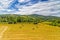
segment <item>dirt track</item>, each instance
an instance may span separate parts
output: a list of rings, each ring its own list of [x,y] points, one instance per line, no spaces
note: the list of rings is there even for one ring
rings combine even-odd
[[[6,26],[2,26],[0,29],[0,40],[2,40],[3,35],[5,31],[6,31],[8,27]]]

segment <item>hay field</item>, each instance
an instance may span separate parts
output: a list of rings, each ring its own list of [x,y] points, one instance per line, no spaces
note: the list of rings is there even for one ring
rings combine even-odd
[[[0,24],[0,40],[60,40],[60,28],[56,26],[51,26],[44,23],[34,24],[31,23],[29,24],[29,23],[19,23],[19,24]],[[6,28],[6,27],[8,27]],[[3,33],[2,32],[3,32]],[[2,34],[1,33],[2,33]]]

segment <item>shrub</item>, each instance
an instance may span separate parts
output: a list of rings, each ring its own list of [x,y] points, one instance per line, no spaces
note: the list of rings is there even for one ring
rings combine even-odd
[[[8,24],[13,24],[13,22],[11,21],[9,21]]]
[[[33,24],[38,24],[38,22],[34,22]]]

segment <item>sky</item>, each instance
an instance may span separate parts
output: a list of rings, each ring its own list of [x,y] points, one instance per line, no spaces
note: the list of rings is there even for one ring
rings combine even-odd
[[[36,14],[48,16],[60,16],[60,0],[0,0],[0,14],[18,14],[23,15]]]

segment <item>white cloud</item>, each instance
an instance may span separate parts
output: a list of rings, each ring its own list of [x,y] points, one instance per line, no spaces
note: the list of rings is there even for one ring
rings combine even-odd
[[[28,15],[28,14],[40,14],[40,15],[54,15],[54,14],[58,14],[60,12],[60,1],[59,0],[49,0],[49,2],[40,2],[33,5],[33,4],[31,4],[32,6],[25,6],[26,5],[18,6],[16,5],[16,7],[18,7],[19,8],[19,11],[16,12],[13,12],[17,10],[10,10],[10,9],[5,9],[5,8],[7,8],[10,2],[12,2],[12,0],[11,1],[9,1],[9,3],[8,2],[7,0],[3,2],[2,4],[4,4],[4,6],[2,6],[2,7],[0,6],[0,9],[5,9],[7,12],[4,12],[4,13],[7,13],[8,14],[8,13],[11,13],[11,14],[21,14],[21,15],[24,15],[25,14],[25,15]],[[19,2],[26,2],[31,0],[19,0]],[[20,7],[22,7],[21,9]],[[2,8],[2,7],[4,7]],[[2,0],[3,1],[3,0]],[[6,1],[7,1],[7,2]],[[6,3],[5,2],[6,2]],[[5,4],[4,3],[5,3]],[[6,5],[7,5],[7,6]],[[6,6],[6,7],[5,6]],[[3,13],[3,12],[2,12]],[[59,15],[60,15],[60,14]]]
[[[31,0],[29,0],[17,0],[20,2],[27,2]]]
[[[0,0],[0,3],[3,5],[0,5],[2,8],[6,8],[10,5],[8,4],[14,0]]]
[[[26,15],[31,14],[36,14],[45,15],[58,14],[60,11],[60,1],[52,1],[54,2],[49,2],[41,3],[43,2],[39,3],[38,3],[32,6],[23,6],[23,8],[18,10],[20,10],[20,11],[16,13],[19,14],[23,14],[21,15],[26,14]]]

